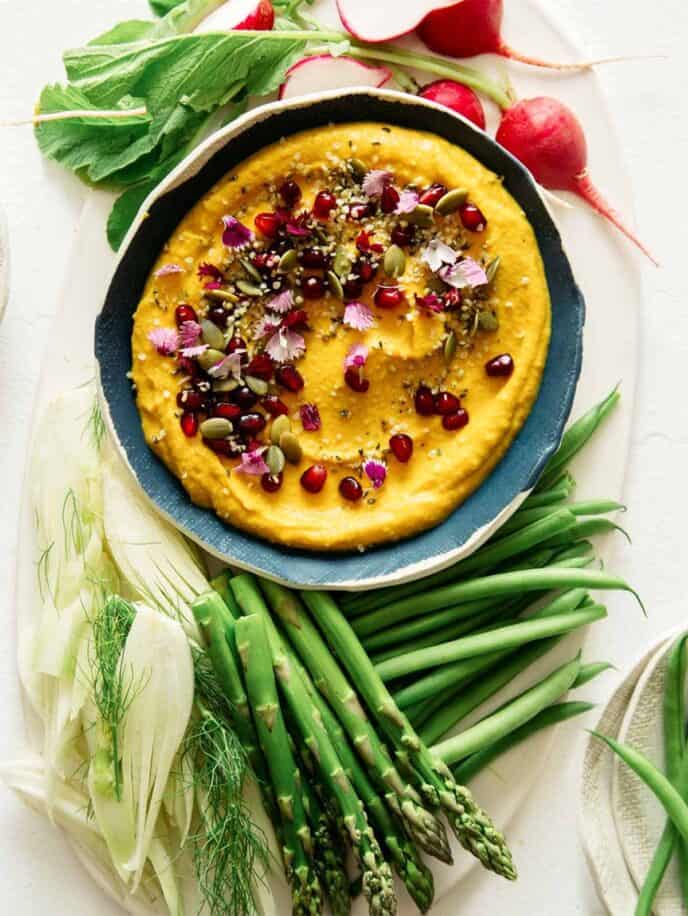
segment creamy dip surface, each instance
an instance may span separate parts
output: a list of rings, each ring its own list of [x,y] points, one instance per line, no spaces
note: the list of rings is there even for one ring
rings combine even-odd
[[[439,523],[476,489],[502,457],[528,415],[540,385],[550,337],[550,301],[540,253],[529,221],[497,176],[464,151],[433,135],[374,122],[316,128],[261,150],[224,177],[183,219],[156,261],[135,314],[132,338],[132,377],[146,441],[198,504],[213,509],[225,522],[281,544],[319,550],[358,549],[408,536]]]

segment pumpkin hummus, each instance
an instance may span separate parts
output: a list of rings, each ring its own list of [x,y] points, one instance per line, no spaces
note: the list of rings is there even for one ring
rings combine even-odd
[[[530,223],[497,177],[466,152],[433,135],[375,122],[312,129],[265,148],[227,174],[184,218],[165,247],[149,277],[135,315],[132,339],[132,377],[146,441],[199,505],[211,507],[227,523],[284,545],[321,550],[359,549],[411,535],[439,523],[480,485],[508,448],[529,413],[541,382],[550,336],[550,300],[539,250]]]

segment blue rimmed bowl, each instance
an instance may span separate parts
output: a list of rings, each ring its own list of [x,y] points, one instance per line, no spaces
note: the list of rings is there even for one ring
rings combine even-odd
[[[234,566],[301,587],[366,588],[412,580],[441,569],[473,551],[513,513],[535,483],[548,458],[558,446],[572,404],[581,366],[585,307],[558,232],[530,174],[515,159],[472,123],[433,103],[398,92],[363,88],[325,92],[254,109],[208,139],[171,173],[146,200],[124,242],[95,330],[95,351],[105,415],[117,447],[143,492],[163,515],[210,554]],[[338,554],[296,550],[269,543],[223,523],[212,511],[193,505],[180,483],[147,446],[126,373],[130,370],[132,319],[147,278],[163,246],[187,211],[226,173],[249,156],[283,137],[317,126],[358,121],[363,118],[428,131],[462,147],[503,179],[505,186],[522,207],[535,231],[542,256],[552,303],[552,336],[540,391],[528,419],[503,458],[479,488],[439,526],[403,541],[370,549],[364,553]]]

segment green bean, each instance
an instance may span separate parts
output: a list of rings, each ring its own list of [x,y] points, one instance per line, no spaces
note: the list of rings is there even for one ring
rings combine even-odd
[[[547,542],[548,546],[562,546],[595,536],[602,535],[614,532],[620,532],[626,539],[631,544],[631,539],[626,530],[617,524],[607,519],[603,518],[595,517],[577,523],[575,527],[566,532],[563,538],[557,535]]]
[[[460,734],[447,739],[433,746],[432,750],[446,765],[452,765],[483,749],[527,722],[566,693],[575,680],[581,667],[580,653],[575,658],[552,672],[538,684],[524,692],[499,710],[483,719],[475,725]]]
[[[491,763],[499,756],[538,732],[553,725],[584,713],[595,707],[593,703],[569,701],[552,705],[543,710],[523,725],[498,739],[494,742],[466,759],[453,770],[455,777],[459,783],[466,785],[482,770]]]
[[[422,740],[431,745],[443,738],[449,731],[480,705],[512,681],[515,677],[548,652],[558,643],[559,638],[555,637],[550,639],[541,640],[518,651],[507,658],[504,664],[498,664],[481,678],[463,690],[452,700],[446,700],[418,731]]]
[[[620,395],[616,387],[606,398],[582,416],[567,429],[562,438],[559,448],[549,460],[545,468],[536,488],[538,492],[548,489],[564,470],[566,466],[580,450],[584,447],[603,420],[613,410],[620,399]]]
[[[593,731],[592,735],[606,743],[639,777],[658,799],[681,836],[684,840],[688,841],[688,806],[679,793],[669,780],[647,757],[630,747],[619,742],[612,738]]]
[[[576,516],[597,516],[619,511],[625,511],[626,507],[622,504],[609,500],[598,500],[567,504],[565,508]],[[500,530],[500,535],[507,535],[524,527],[551,516],[552,512],[551,507],[546,507],[534,508],[519,513],[504,524]]]
[[[565,473],[550,489],[532,493],[526,498],[513,517],[534,508],[553,505],[563,501],[570,495],[575,486],[575,480],[569,473]]]
[[[360,639],[399,621],[453,605],[465,607],[465,603],[485,598],[568,587],[582,586],[587,588],[625,590],[635,595],[642,607],[642,603],[637,595],[624,580],[602,571],[581,569],[561,569],[551,567],[543,569],[500,573],[457,583],[432,590],[420,596],[403,599],[353,621],[352,627]],[[456,615],[464,616],[460,609]]]
[[[578,676],[573,685],[574,689],[580,687],[592,680],[600,674],[615,667],[615,666],[608,662],[594,662],[582,666]]]

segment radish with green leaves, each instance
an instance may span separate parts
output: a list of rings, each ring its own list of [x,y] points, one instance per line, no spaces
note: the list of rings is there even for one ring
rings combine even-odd
[[[366,0],[337,0],[337,7],[342,24],[355,38],[365,42],[382,42],[401,37],[411,32],[433,11],[445,5],[437,0],[407,0],[403,3],[391,2],[366,2]]]
[[[287,71],[286,78],[279,91],[279,99],[288,99],[314,92],[356,86],[368,86],[379,88],[392,79],[392,73],[388,68],[368,65],[347,56],[336,57],[328,54],[323,54],[305,58],[296,63]]]

